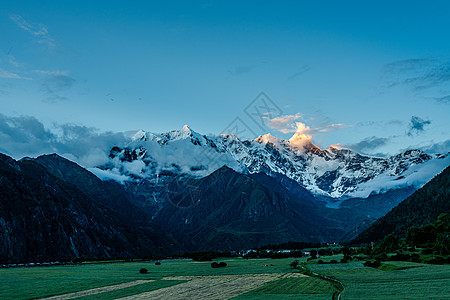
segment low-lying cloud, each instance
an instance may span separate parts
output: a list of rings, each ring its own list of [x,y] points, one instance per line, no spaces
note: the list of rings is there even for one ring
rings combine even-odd
[[[345,145],[345,147],[353,150],[359,153],[371,153],[376,149],[385,145],[389,142],[390,138],[371,136],[373,137],[368,137],[357,143],[348,145]]]
[[[33,117],[28,116],[10,117],[0,114],[0,152],[10,155],[17,159],[27,156],[35,157],[43,154],[56,153],[74,161],[86,167],[92,167],[100,165],[108,161],[108,155],[111,145],[120,144],[125,143],[126,139],[123,133],[101,132],[94,128],[73,124],[56,124],[50,129],[45,127],[43,123]]]

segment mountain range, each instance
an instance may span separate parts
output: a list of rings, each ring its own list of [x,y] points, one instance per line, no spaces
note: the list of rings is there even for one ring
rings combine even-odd
[[[390,157],[376,157],[359,154],[351,150],[333,146],[323,150],[313,144],[308,136],[297,133],[289,140],[280,139],[267,134],[252,140],[241,140],[237,136],[225,134],[214,136],[201,135],[186,125],[182,129],[159,134],[140,131],[129,134],[128,144],[111,147],[105,162],[90,170],[102,178],[119,179],[123,181],[134,179],[142,179],[153,180],[156,184],[167,175],[186,176],[197,178],[205,177],[225,165],[243,174],[264,173],[268,175],[281,174],[295,181],[313,194],[333,204],[342,199],[358,197],[366,198],[370,195],[401,187],[423,185],[450,163],[449,153],[439,154],[427,154],[419,150],[408,150]]]
[[[351,240],[413,193],[450,163],[449,154],[427,154],[419,150],[408,150],[392,157],[375,157],[363,155],[336,146],[323,150],[313,144],[308,137],[297,133],[289,141],[266,135],[250,140],[242,140],[233,135],[205,136],[185,126],[181,129],[159,134],[141,131],[130,133],[125,144],[109,145],[99,163],[86,169],[75,163],[55,154],[23,159],[17,161],[5,155],[0,155],[0,244],[0,262],[32,261],[79,257],[138,257],[204,250],[239,250],[292,241],[315,242],[334,242]]]

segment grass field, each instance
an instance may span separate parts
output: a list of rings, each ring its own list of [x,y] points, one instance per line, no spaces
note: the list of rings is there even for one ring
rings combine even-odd
[[[227,267],[216,269],[210,268],[210,262],[197,262],[189,260],[163,261],[160,266],[144,262],[97,264],[89,264],[61,266],[0,269],[0,299],[34,299],[59,295],[55,299],[164,299],[234,299],[239,300],[262,299],[331,299],[336,289],[330,282],[318,278],[305,276],[288,266],[294,259],[269,259],[247,260],[234,258],[218,260],[227,262]],[[450,299],[450,265],[429,265],[406,262],[389,262],[376,269],[363,266],[360,261],[343,264],[307,264],[309,270],[328,276],[333,276],[342,282],[345,287],[340,299]],[[139,268],[148,268],[148,274],[139,274]],[[299,261],[306,262],[306,258]]]
[[[153,263],[138,262],[130,263],[90,264],[44,267],[0,269],[0,299],[30,299],[70,293],[139,280],[152,280],[154,281],[127,288],[89,296],[84,299],[112,299],[150,291],[185,282],[181,280],[162,280],[163,278],[181,276],[203,276],[253,274],[288,273],[299,272],[290,268],[289,264],[294,259],[279,259],[275,260],[267,259],[252,260],[236,259],[221,259],[229,264],[224,268],[212,269],[209,262],[197,262],[189,260],[164,261],[158,266]],[[139,268],[148,268],[149,274],[143,274],[139,273]],[[274,265],[266,268],[266,264]]]
[[[309,269],[324,275],[333,276],[344,284],[345,288],[340,299],[450,299],[450,265],[429,265],[407,262],[389,262],[384,264],[384,267],[377,269],[363,266],[361,262],[351,262],[353,263],[341,264],[308,265]]]

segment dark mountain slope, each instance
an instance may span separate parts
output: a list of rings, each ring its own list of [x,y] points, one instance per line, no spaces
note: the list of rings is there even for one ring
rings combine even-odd
[[[69,259],[75,257],[97,257],[142,256],[165,253],[174,249],[169,240],[160,233],[142,228],[131,228],[126,220],[73,185],[47,171],[42,165],[30,160],[15,161],[10,157],[0,154],[0,245],[0,262],[5,263],[11,262],[42,261]]]
[[[328,198],[321,202],[307,190],[295,181],[279,173],[272,173],[270,177],[263,173],[257,173],[249,175],[260,183],[273,190],[283,193],[284,197],[290,197],[296,199],[311,210],[322,217],[331,226],[343,232],[342,235],[333,237],[333,241],[338,242],[352,240],[377,219],[384,215],[391,209],[414,192],[414,188],[410,187],[395,190],[391,190],[381,194],[375,194],[371,195],[367,198],[351,198],[343,201],[333,209],[326,205],[334,203]]]
[[[182,242],[185,249],[190,250],[232,250],[256,247],[262,245],[293,241],[321,242],[330,240],[342,233],[340,229],[330,225],[319,213],[321,208],[315,206],[310,199],[305,198],[303,202],[294,197],[283,187],[273,179],[264,174],[258,175],[258,181],[249,176],[238,173],[225,166],[206,177],[198,180],[188,180],[182,183],[174,182],[169,187],[167,198],[169,199],[154,220],[159,225],[172,234],[174,238]],[[278,186],[270,189],[269,185]]]
[[[413,226],[421,226],[427,224],[432,223],[441,212],[450,212],[450,167],[448,167],[420,189],[406,199],[362,233],[353,241],[356,243],[363,243],[381,240],[387,235],[392,233],[401,236],[405,235],[409,227]]]
[[[52,174],[69,182],[89,196],[118,214],[124,219],[126,219],[129,225],[135,225],[148,226],[151,220],[148,215],[135,205],[132,198],[120,185],[115,182],[109,181],[103,181],[90,172],[75,163],[57,155],[56,153],[51,155],[44,155],[32,160],[44,166]]]

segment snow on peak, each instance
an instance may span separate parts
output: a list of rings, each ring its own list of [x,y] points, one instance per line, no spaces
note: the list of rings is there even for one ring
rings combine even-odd
[[[278,145],[282,140],[282,139],[273,136],[269,133],[262,135],[258,137],[253,141],[255,141],[259,143],[265,144],[270,143]]]
[[[383,192],[385,187],[391,188],[412,184],[417,185],[423,173],[423,166],[436,163],[436,167],[428,172],[435,175],[438,169],[446,167],[450,160],[450,156],[430,156],[419,150],[409,150],[391,157],[374,157],[362,155],[338,145],[333,145],[323,151],[311,142],[310,129],[299,123],[297,132],[288,141],[268,134],[262,135],[253,140],[245,141],[232,134],[221,134],[217,136],[208,136],[197,133],[186,125],[180,129],[158,134],[153,134],[142,130],[131,132],[126,137],[129,142],[112,149],[109,154],[109,168],[119,174],[131,175],[141,178],[157,178],[158,174],[187,174],[191,176],[202,177],[225,165],[244,172],[253,173],[261,172],[282,174],[294,180],[314,194],[337,198],[349,195],[366,196],[373,192]]]
[[[131,138],[132,141],[144,141],[148,140],[146,138],[146,132],[142,130],[140,130],[136,132]]]
[[[296,132],[289,140],[290,144],[298,148],[304,148],[305,145],[308,145],[312,143],[311,140],[311,135],[303,134],[305,133]]]
[[[182,127],[181,131],[184,133],[192,133],[192,129],[186,124]]]
[[[290,144],[295,147],[299,148],[303,148],[307,145],[312,145],[311,139],[312,137],[311,132],[311,128],[303,123],[299,122],[296,122],[297,127],[297,131],[295,133],[289,140]]]

